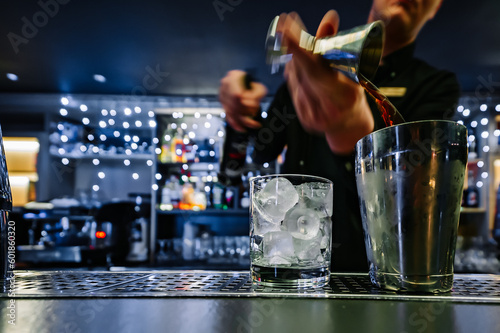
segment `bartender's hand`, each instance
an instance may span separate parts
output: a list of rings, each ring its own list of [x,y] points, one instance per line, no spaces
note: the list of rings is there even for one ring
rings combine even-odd
[[[285,76],[299,120],[304,128],[309,131],[323,133],[327,140],[332,151],[343,154],[352,152],[358,140],[372,131],[374,127],[374,121],[363,88],[339,72],[331,69],[323,57],[306,50],[299,46],[300,36],[300,31],[306,29],[297,13],[281,14],[278,25],[277,31],[283,33],[283,46],[287,47],[287,52],[293,54],[292,60],[286,64]],[[339,19],[337,12],[332,10],[325,14],[315,36],[319,38],[337,34]]]
[[[253,119],[260,110],[260,100],[267,95],[267,89],[262,83],[254,82],[250,82],[250,90],[245,87],[245,80],[246,72],[239,70],[233,70],[228,72],[226,76],[221,81],[219,94],[219,98],[226,115],[226,120],[232,128],[237,131],[244,132],[248,129],[255,129],[261,126],[259,122]]]

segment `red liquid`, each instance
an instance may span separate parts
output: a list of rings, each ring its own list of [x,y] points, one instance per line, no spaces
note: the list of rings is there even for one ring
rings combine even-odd
[[[359,74],[359,80],[360,84],[370,96],[374,99],[377,104],[378,108],[385,123],[387,127],[390,126],[400,124],[406,122],[402,116],[398,111],[395,106],[391,103],[387,97],[381,93],[379,89],[371,82],[363,76],[364,75]]]

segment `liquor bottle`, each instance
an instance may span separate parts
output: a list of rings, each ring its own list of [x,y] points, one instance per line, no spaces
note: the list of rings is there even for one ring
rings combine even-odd
[[[184,149],[183,137],[181,128],[177,128],[177,130],[175,136],[173,140],[171,152],[172,156],[172,161],[176,163],[181,163],[182,161],[182,157]]]
[[[172,136],[171,138],[172,131],[170,123],[165,131],[164,131],[161,142],[162,142],[161,147],[160,162],[163,163],[168,163],[172,162],[171,146],[172,142]]]
[[[478,157],[477,148],[477,135],[476,137],[474,128],[470,127],[469,129],[468,127],[468,135],[469,149],[468,158],[470,159],[474,159]]]
[[[212,191],[212,204],[214,208],[219,209],[227,209],[227,206],[225,200],[225,188],[221,183],[217,182],[213,184]]]
[[[183,153],[183,159],[182,157],[184,163],[191,163],[195,161],[195,157],[196,152],[194,148],[194,144],[192,140],[187,136],[189,135],[184,135],[183,144],[184,142]]]
[[[468,175],[468,186],[466,192],[466,201],[465,203],[467,207],[478,207],[479,205],[479,192],[475,184],[474,175],[472,170],[469,170]]]

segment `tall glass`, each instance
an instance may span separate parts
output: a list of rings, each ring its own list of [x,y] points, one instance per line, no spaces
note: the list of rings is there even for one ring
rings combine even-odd
[[[250,178],[250,194],[251,198],[250,217],[250,245],[251,273],[254,283],[266,286],[289,288],[298,288],[321,287],[328,283],[330,276],[332,215],[333,209],[333,185],[331,181],[319,177],[303,175],[269,175]]]
[[[388,127],[369,134],[358,142],[356,148],[356,178],[365,235],[366,250],[370,266],[369,272],[372,283],[381,288],[400,291],[437,293],[451,290],[453,283],[453,267],[467,156],[467,132],[465,126],[449,121],[419,121]]]

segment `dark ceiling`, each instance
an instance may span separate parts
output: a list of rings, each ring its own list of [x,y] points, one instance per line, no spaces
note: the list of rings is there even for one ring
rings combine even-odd
[[[310,30],[314,31],[322,16],[328,9],[336,8],[341,18],[341,30],[365,23],[371,0],[329,1],[195,0],[188,1],[130,0],[89,1],[77,0],[41,0],[37,1],[4,1],[0,17],[0,92],[32,92],[143,95],[213,95],[217,93],[220,78],[229,70],[235,68],[250,69],[274,91],[281,81],[280,77],[270,75],[264,59],[264,39],[271,19],[280,12],[297,10]],[[472,92],[489,82],[489,94],[500,92],[500,0],[445,0],[439,15],[423,29],[417,47],[417,55],[438,67],[455,71],[465,91]],[[95,82],[93,74],[101,74],[107,79],[105,83]],[[20,78],[14,82],[7,79],[6,73],[14,73]]]

